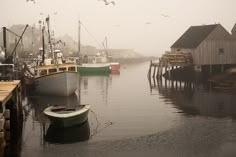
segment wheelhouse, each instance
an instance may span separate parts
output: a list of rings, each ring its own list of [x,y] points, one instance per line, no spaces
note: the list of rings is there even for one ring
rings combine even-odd
[[[41,66],[35,69],[35,75],[39,77],[42,76],[55,73],[64,72],[77,72],[77,66],[73,64],[68,64],[64,65],[57,65]]]

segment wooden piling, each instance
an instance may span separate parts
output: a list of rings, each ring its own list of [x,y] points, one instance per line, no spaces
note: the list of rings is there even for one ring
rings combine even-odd
[[[155,78],[156,70],[156,66],[154,66],[153,78],[154,76]]]
[[[193,66],[193,62],[192,57],[190,53],[183,53],[178,52],[174,53],[167,53],[163,54],[161,58],[159,58],[159,62],[157,63],[150,61],[150,66],[148,72],[148,77],[151,77],[151,75],[154,77],[158,78],[161,79],[163,75],[163,69],[165,70],[164,73],[165,72],[170,79],[171,79],[171,72],[175,69],[176,69],[187,66]],[[153,75],[150,73],[152,73],[151,68],[154,67],[154,71]]]

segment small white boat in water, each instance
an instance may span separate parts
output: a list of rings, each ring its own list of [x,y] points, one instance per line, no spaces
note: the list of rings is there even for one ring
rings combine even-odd
[[[51,106],[47,108],[44,110],[44,114],[47,115],[51,122],[53,124],[59,127],[69,127],[78,125],[83,123],[87,121],[88,117],[88,114],[90,106],[91,105],[87,104],[85,105],[79,105],[73,108],[72,107],[62,106]]]

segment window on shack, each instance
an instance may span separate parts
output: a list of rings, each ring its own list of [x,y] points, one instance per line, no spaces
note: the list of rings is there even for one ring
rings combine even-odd
[[[219,55],[220,55],[224,54],[224,48],[219,48]]]

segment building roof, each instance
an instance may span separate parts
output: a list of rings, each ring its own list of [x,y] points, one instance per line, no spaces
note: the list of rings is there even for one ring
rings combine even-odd
[[[236,22],[235,24],[231,31],[232,35],[235,31],[236,33]]]
[[[216,24],[212,25],[208,25],[196,26],[191,26],[176,42],[170,47],[173,48],[195,48],[211,33],[216,27],[220,25],[221,24]]]

